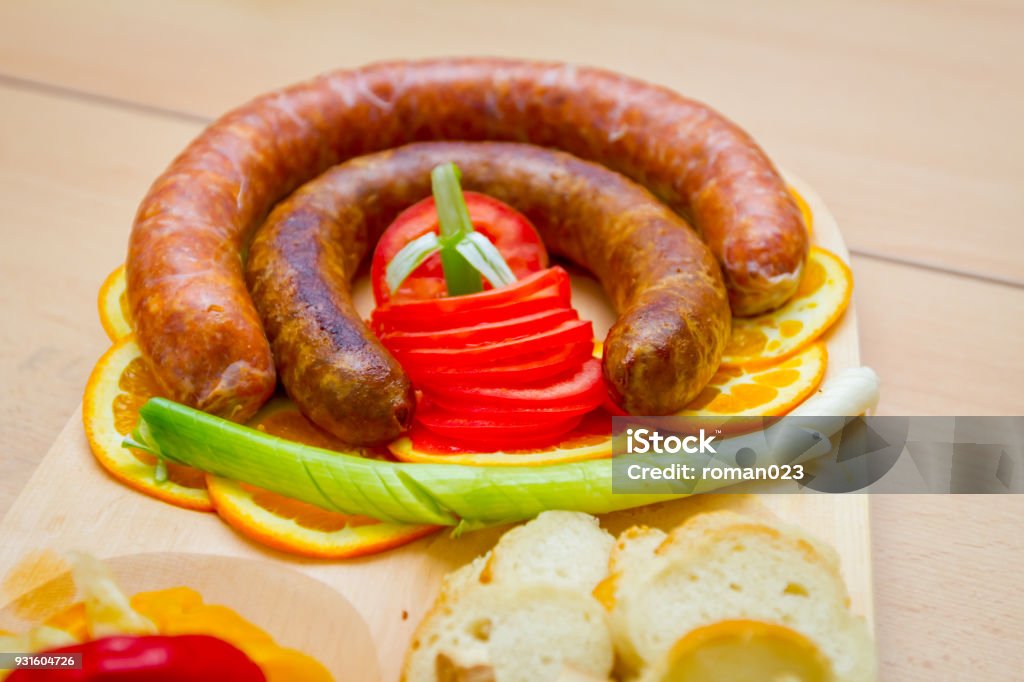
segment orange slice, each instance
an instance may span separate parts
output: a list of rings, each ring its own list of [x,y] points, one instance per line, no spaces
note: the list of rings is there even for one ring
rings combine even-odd
[[[332,512],[246,484],[210,475],[207,479],[210,494],[216,509],[221,518],[241,534],[255,541],[278,550],[309,557],[325,559],[352,558],[376,553],[408,543],[436,531],[439,527],[382,522],[372,518]]]
[[[805,226],[808,233],[808,238],[813,238],[813,214],[809,205],[800,193],[793,186],[789,186],[788,191],[796,204],[801,214]]]
[[[849,303],[853,288],[852,274],[848,266],[833,253],[814,246],[810,254],[800,286],[792,298],[777,310],[751,318],[734,318],[731,338],[725,350],[722,365],[728,367],[773,364],[803,349],[827,331],[842,315]]]
[[[400,461],[407,462],[457,464],[480,466],[542,466],[610,457],[612,453],[612,443],[610,433],[610,417],[601,410],[588,416],[581,425],[568,434],[564,440],[547,448],[490,452],[441,452],[419,449],[409,436],[399,438],[388,445],[391,454]]]
[[[104,469],[116,479],[146,494],[178,506],[208,512],[212,507],[206,488],[203,472],[173,463],[167,462],[167,481],[156,481],[156,458],[143,452],[121,447],[122,440],[137,425],[139,408],[150,398],[159,394],[159,389],[140,352],[133,335],[128,335],[115,343],[98,361],[88,381],[83,400],[83,419],[86,435],[94,456]]]
[[[109,274],[102,284],[98,294],[98,306],[100,321],[104,329],[111,341],[117,341],[132,333],[132,328],[129,321],[130,316],[126,293],[125,266],[121,265]]]
[[[209,475],[207,482],[213,504],[220,517],[241,534],[260,543],[284,552],[317,558],[350,558],[376,553],[405,544],[436,531],[439,527],[382,522],[372,518],[329,511],[247,484]],[[287,399],[277,399],[264,408],[249,424],[253,427],[273,435],[319,447],[352,453],[353,449],[314,425]]]
[[[824,343],[816,343],[779,364],[763,367],[720,367],[710,382],[690,405],[677,415],[688,417],[735,416],[740,417],[759,417],[784,415],[801,403],[814,392],[820,383],[827,367],[827,351]]]

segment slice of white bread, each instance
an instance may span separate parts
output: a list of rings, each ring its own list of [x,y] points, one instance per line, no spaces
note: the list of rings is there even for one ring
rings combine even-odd
[[[550,511],[505,533],[492,550],[445,577],[437,602],[418,627],[405,662],[402,679],[408,682],[508,682],[527,680],[558,682],[569,679],[608,680],[614,656],[604,611],[591,593],[596,584],[605,577],[614,538],[601,528],[595,517],[576,512]]]
[[[651,532],[634,533],[613,557],[613,570],[619,571],[611,588],[605,585],[597,591],[610,593],[601,600],[609,608],[614,640],[628,672],[653,680],[664,680],[678,662],[680,643],[686,636],[723,622],[751,622],[777,626],[783,631],[793,631],[793,638],[766,637],[764,641],[807,641],[820,653],[831,667],[830,682],[867,682],[875,677],[874,649],[865,624],[848,610],[849,597],[838,571],[838,559],[832,550],[787,526],[755,520],[727,511],[696,516],[675,530],[655,548]]]
[[[528,523],[514,528],[504,534],[492,551],[479,576],[480,583],[507,584],[542,584],[562,586],[589,594],[607,574],[610,553],[615,540],[609,533],[601,528],[596,518],[580,512],[558,511],[546,511]]]
[[[594,589],[593,594],[609,613],[609,624],[618,657],[618,672],[641,668],[643,662],[633,647],[622,616],[626,609],[616,607],[619,600],[629,601],[629,595],[644,585],[647,573],[656,569],[656,552],[668,536],[662,530],[643,526],[634,526],[622,532],[616,541],[610,554],[607,577]]]
[[[664,543],[656,550],[660,556],[668,557],[674,554],[690,552],[705,542],[713,539],[723,533],[735,533],[738,527],[747,526],[759,528],[774,528],[805,548],[808,560],[821,564],[834,574],[845,591],[845,585],[841,583],[840,557],[833,547],[808,534],[798,527],[777,522],[757,520],[750,516],[727,510],[720,510],[695,515],[669,532]]]
[[[519,584],[515,585],[483,585],[462,591],[455,600],[437,603],[417,630],[405,661],[402,678],[406,682],[558,682],[568,671],[597,680],[607,680],[613,663],[613,651],[603,609],[592,597],[575,590],[557,585]]]

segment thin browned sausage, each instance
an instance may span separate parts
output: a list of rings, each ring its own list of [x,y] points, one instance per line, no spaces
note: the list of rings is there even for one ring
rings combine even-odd
[[[334,72],[259,98],[225,115],[198,137],[156,182],[140,207],[131,237],[127,265],[129,299],[141,349],[171,397],[240,420],[252,414],[275,387],[269,348],[243,282],[239,250],[273,204],[296,187],[341,160],[415,141],[445,139],[522,141],[559,148],[610,167],[643,184],[676,211],[691,216],[722,265],[734,312],[747,315],[779,305],[796,289],[808,244],[798,211],[772,163],[746,133],[710,108],[666,89],[600,69],[512,60],[464,58],[378,64],[355,70]]]
[[[350,160],[310,182],[276,207],[252,243],[246,276],[269,337],[281,378],[290,396],[315,423],[350,442],[377,442],[397,436],[406,426],[414,408],[411,390],[403,372],[354,311],[349,296],[349,282],[361,261],[399,211],[430,194],[430,170],[452,160],[462,171],[463,185],[511,204],[534,222],[549,249],[589,269],[597,276],[620,316],[605,342],[604,371],[612,392],[625,409],[640,415],[676,412],[697,395],[717,369],[730,328],[730,311],[720,270],[708,248],[684,220],[640,186],[617,173],[569,155],[529,145],[502,143],[421,143]]]

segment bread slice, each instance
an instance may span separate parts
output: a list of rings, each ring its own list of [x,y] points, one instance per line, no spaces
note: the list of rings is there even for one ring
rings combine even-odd
[[[609,560],[608,576],[593,590],[594,596],[604,607],[608,613],[608,621],[614,646],[618,655],[616,670],[620,675],[641,668],[644,663],[633,647],[623,614],[627,611],[619,606],[620,599],[628,602],[628,594],[643,586],[648,572],[655,570],[657,562],[656,552],[668,536],[663,531],[643,526],[635,526],[622,532],[613,547]]]
[[[657,672],[671,669],[678,656],[679,643],[692,633],[726,622],[759,623],[780,628],[764,641],[809,642],[828,662],[834,682],[863,682],[874,679],[874,650],[865,624],[848,611],[849,598],[838,571],[838,559],[832,550],[790,527],[755,520],[725,512],[697,516],[670,534],[650,556],[650,536],[634,548],[633,560],[619,562],[622,570],[610,617],[615,640],[630,673],[643,672],[644,679],[660,679]],[[648,553],[646,561],[641,560],[640,549]]]
[[[606,576],[614,538],[600,526],[597,518],[580,512],[558,511],[545,511],[528,523],[512,529],[503,535],[492,551],[479,576],[480,583],[501,585],[520,584],[541,584],[561,586],[588,594]]]
[[[417,629],[404,665],[402,679],[407,682],[558,682],[568,671],[600,680],[607,680],[613,664],[612,647],[602,608],[588,595],[564,586],[515,584],[511,585],[485,585],[462,591],[456,600],[437,603]]]
[[[658,549],[668,536],[662,531],[644,526],[635,526],[623,531],[614,544],[609,558],[607,575],[594,590],[595,596],[609,611],[613,610],[619,590],[628,589],[636,583],[642,582],[642,577],[648,568],[652,568],[652,563]],[[622,576],[628,576],[626,580],[622,581]]]
[[[693,551],[703,543],[716,537],[731,534],[742,533],[744,528],[756,532],[773,532],[780,535],[784,534],[802,547],[806,555],[807,560],[821,565],[831,572],[841,584],[840,559],[835,549],[797,527],[779,522],[760,519],[726,510],[697,514],[671,531],[657,551],[660,556],[669,557]]]

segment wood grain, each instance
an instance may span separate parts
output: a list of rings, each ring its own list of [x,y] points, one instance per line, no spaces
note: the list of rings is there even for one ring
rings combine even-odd
[[[960,2],[848,2],[797,0],[767,3],[739,0],[716,2],[653,0],[626,3],[600,0],[411,3],[407,0],[384,0],[373,4],[312,0],[284,3],[106,0],[101,5],[54,0],[10,0],[0,5],[0,74],[180,112],[212,118],[262,92],[328,70],[383,59],[459,54],[488,54],[564,60],[604,66],[667,85],[710,103],[751,131],[778,162],[799,172],[828,199],[855,253],[874,253],[1024,283],[1024,233],[1004,218],[1024,214],[1024,136],[1015,133],[1024,113],[1024,100],[1009,84],[1019,81],[1024,3],[976,2],[966,12]]]
[[[0,290],[4,323],[0,329],[0,374],[5,388],[0,406],[0,441],[5,445],[0,460],[0,512],[5,511],[78,402],[92,365],[109,344],[96,315],[96,292],[106,273],[123,261],[131,222],[139,199],[162,168],[198,130],[196,125],[0,86],[0,104],[4,125],[0,131],[0,209],[4,247],[0,251],[0,262],[5,284]]]

